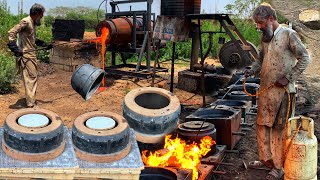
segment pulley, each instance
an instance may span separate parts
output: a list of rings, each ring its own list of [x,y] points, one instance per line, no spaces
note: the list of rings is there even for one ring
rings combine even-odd
[[[244,46],[240,40],[239,40],[235,42],[234,41],[230,41],[224,44],[220,50],[219,55],[219,60],[223,67],[230,71],[233,71],[237,69],[241,69],[247,66],[250,66],[254,60],[254,59],[253,55],[257,57],[258,51],[256,47],[250,42],[248,42],[250,45],[251,52],[248,50],[239,50],[236,45],[236,43],[240,43],[241,49],[245,49],[242,47]]]

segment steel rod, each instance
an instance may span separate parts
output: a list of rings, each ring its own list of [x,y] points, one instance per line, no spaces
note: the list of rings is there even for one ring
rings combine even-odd
[[[151,87],[154,87],[154,83],[156,74],[156,67],[159,55],[160,46],[160,42],[162,40],[159,40],[158,42],[157,40],[157,45],[154,47],[156,47],[156,51],[154,63],[153,67],[152,80]]]
[[[174,68],[175,54],[176,44],[177,43],[173,42],[172,55],[171,70],[171,81],[170,88],[170,92],[173,93],[174,76]]]
[[[148,35],[149,34],[148,31],[146,31],[144,37],[144,39],[140,52],[137,64],[135,71],[136,72],[138,72],[140,68],[142,59],[144,52],[145,49],[147,44],[147,39],[149,38]]]

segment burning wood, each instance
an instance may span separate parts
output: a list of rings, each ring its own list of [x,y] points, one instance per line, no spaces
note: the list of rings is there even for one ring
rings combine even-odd
[[[182,168],[187,169],[191,169],[193,172],[193,180],[196,180],[198,177],[198,170],[201,163],[200,158],[206,155],[211,149],[210,147],[216,143],[211,137],[207,136],[201,139],[200,143],[198,144],[194,142],[192,144],[188,144],[183,140],[179,138],[171,139],[171,135],[165,136],[165,144],[164,149],[160,150],[153,153],[151,151],[147,156],[148,151],[146,150],[142,152],[142,159],[146,166],[162,167],[166,167],[170,166]]]

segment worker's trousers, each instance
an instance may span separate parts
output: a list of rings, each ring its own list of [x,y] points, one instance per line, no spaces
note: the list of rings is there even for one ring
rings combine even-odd
[[[17,66],[18,70],[22,75],[24,85],[25,89],[26,101],[26,105],[29,107],[33,107],[35,104],[35,99],[37,86],[38,74],[37,60],[36,59],[32,59],[21,57],[17,59]]]
[[[275,168],[279,169],[283,168],[285,150],[285,146],[286,136],[284,133],[285,127],[285,121],[282,122],[284,123],[280,124],[279,124],[275,122],[273,126],[271,127],[264,125],[258,125],[257,123],[257,135],[258,151],[259,159],[265,161],[272,160]],[[287,99],[289,98],[284,98],[278,113],[277,114],[276,118],[281,118],[285,119],[288,108],[288,103]],[[294,116],[295,100],[295,94],[290,94],[290,107],[289,118],[293,116]]]

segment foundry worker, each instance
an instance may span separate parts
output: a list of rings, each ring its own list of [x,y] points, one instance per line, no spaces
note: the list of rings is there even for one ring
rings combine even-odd
[[[16,57],[16,65],[19,71],[22,75],[23,82],[24,82],[26,98],[26,103],[27,107],[35,107],[35,98],[37,86],[38,76],[38,70],[36,54],[36,46],[40,46],[47,47],[46,49],[51,49],[52,45],[47,46],[44,42],[36,38],[36,28],[34,27],[41,25],[41,19],[45,11],[45,9],[42,5],[38,4],[34,4],[30,9],[30,13],[28,17],[22,19],[19,24],[15,25],[12,29],[10,29],[8,33],[9,39],[8,48],[13,52]]]
[[[307,51],[300,39],[298,35],[294,30],[280,26],[277,21],[277,16],[275,10],[268,4],[264,3],[255,9],[253,16],[257,29],[262,30],[260,58],[253,63],[252,70],[246,70],[245,74],[247,77],[254,74],[260,76],[260,90],[261,90],[274,83],[274,86],[264,92],[259,96],[257,118],[257,137],[259,161],[250,162],[249,166],[258,168],[264,166],[272,169],[269,173],[266,179],[280,179],[284,174],[283,170],[285,141],[286,137],[284,133],[286,119],[286,115],[288,108],[288,97],[285,88],[289,91],[291,102],[293,102],[295,90],[294,83],[307,66],[311,61]],[[291,110],[295,105],[291,103]]]

